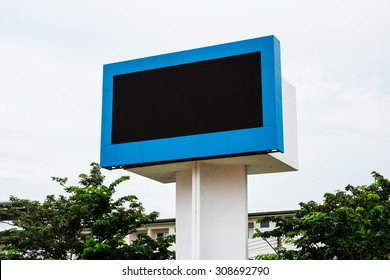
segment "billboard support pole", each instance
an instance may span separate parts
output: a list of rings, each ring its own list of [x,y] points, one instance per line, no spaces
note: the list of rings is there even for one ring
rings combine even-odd
[[[248,258],[247,246],[248,238],[247,211],[247,180],[246,169],[244,165],[220,165],[198,162],[193,162],[192,169],[176,172],[176,237],[176,258],[180,260],[214,260],[221,259],[244,260]]]

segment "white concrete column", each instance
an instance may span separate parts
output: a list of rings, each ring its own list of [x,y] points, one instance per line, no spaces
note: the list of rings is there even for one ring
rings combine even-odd
[[[191,170],[177,172],[176,179],[176,256],[178,260],[189,259],[199,259],[203,260],[214,259],[232,259],[243,260],[247,259],[248,226],[247,201],[247,182],[246,169],[244,165],[220,165],[198,162],[194,162]]]
[[[192,171],[191,169],[182,171],[176,173],[176,259],[181,260],[192,260],[191,240],[192,218],[191,212],[192,214],[192,180],[191,175]]]

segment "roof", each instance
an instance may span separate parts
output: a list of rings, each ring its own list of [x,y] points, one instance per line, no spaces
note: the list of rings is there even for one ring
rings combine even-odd
[[[284,210],[280,211],[274,211],[260,212],[256,212],[248,213],[248,218],[252,217],[254,218],[270,216],[290,216],[295,214],[298,210]],[[175,223],[176,219],[174,218],[165,218],[163,219],[156,219],[155,221],[148,223],[151,224],[172,223]]]

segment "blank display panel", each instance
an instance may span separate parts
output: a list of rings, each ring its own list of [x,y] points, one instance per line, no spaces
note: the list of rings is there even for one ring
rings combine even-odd
[[[261,66],[261,52],[251,53],[149,70],[113,76],[113,106],[111,143],[115,144],[174,137],[259,127],[263,126],[262,101]]]

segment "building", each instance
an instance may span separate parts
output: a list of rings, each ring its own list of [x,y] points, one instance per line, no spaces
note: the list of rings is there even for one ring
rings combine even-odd
[[[249,259],[254,259],[258,255],[275,253],[276,248],[281,245],[288,248],[292,245],[282,243],[283,241],[275,238],[267,239],[267,240],[260,238],[253,238],[253,234],[257,231],[268,231],[275,228],[275,223],[256,223],[259,218],[274,216],[293,216],[298,210],[287,210],[285,211],[258,212],[250,213],[248,215],[248,255]],[[140,228],[134,233],[129,235],[127,241],[129,243],[136,239],[138,234],[146,234],[154,239],[160,236],[165,236],[173,234],[176,234],[176,226],[174,217],[169,219],[159,219]],[[175,251],[175,243],[171,248]]]

